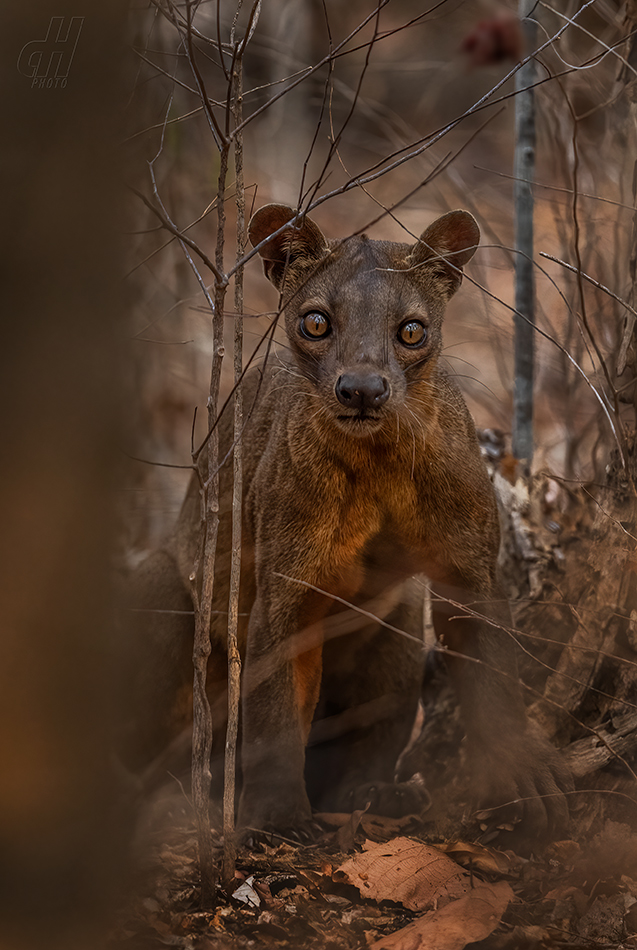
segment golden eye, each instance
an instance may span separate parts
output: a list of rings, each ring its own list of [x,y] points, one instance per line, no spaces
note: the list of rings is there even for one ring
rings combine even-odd
[[[398,332],[398,337],[401,343],[407,346],[415,347],[421,345],[426,340],[427,334],[427,330],[423,323],[417,320],[410,320],[401,325]]]
[[[313,311],[308,313],[301,318],[300,327],[302,335],[308,339],[317,340],[325,337],[331,332],[331,325],[327,316],[319,311]]]

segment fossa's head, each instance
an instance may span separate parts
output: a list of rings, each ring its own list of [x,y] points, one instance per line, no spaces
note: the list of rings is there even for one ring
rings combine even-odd
[[[266,275],[282,294],[286,330],[292,352],[310,388],[320,394],[326,411],[340,429],[354,436],[368,436],[386,426],[409,405],[410,398],[422,399],[442,348],[442,324],[446,305],[461,283],[463,266],[473,257],[481,233],[473,216],[464,210],[452,211],[435,220],[413,245],[370,240],[365,234],[339,241],[327,240],[317,225],[308,217],[286,227],[296,214],[289,206],[270,204],[255,212],[248,229],[252,244],[259,247]]]

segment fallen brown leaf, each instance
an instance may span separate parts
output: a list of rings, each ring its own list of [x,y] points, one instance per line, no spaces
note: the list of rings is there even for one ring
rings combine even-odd
[[[435,848],[400,836],[384,844],[373,844],[365,851],[348,860],[333,872],[333,880],[354,885],[364,898],[397,902],[411,910],[422,911],[433,906],[440,906],[463,895],[470,887],[469,876],[453,861]]]
[[[325,812],[319,812],[314,815],[314,819],[323,823],[331,827],[338,828],[350,821],[351,813]]]
[[[506,881],[493,884],[479,883],[468,893],[438,910],[431,911],[400,930],[372,944],[369,950],[461,950],[468,944],[484,939],[496,928],[508,904],[515,896]]]
[[[354,811],[349,817],[348,821],[339,827],[335,834],[335,841],[340,850],[346,853],[354,850],[356,834],[361,823],[361,820],[370,804],[363,809]]]
[[[548,892],[542,897],[546,900],[565,901],[571,899],[579,916],[584,915],[590,903],[589,897],[581,888],[566,884],[562,884]]]
[[[385,841],[406,832],[415,832],[422,823],[418,815],[407,815],[400,818],[393,818],[367,813],[361,818],[361,827],[368,837],[376,841]]]
[[[453,841],[446,843],[437,844],[436,848],[453,858],[457,862],[463,866],[470,865],[472,869],[491,873],[504,874],[511,870],[513,863],[510,856],[505,853],[481,844],[459,841]]]

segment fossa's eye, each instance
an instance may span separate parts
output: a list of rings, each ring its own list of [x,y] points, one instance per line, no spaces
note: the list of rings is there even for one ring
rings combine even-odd
[[[400,326],[398,333],[398,339],[404,346],[415,347],[421,345],[425,342],[427,335],[427,330],[423,323],[417,320],[409,320]]]
[[[300,327],[302,335],[311,340],[316,340],[324,338],[331,332],[331,325],[327,316],[319,311],[312,311],[301,317]]]

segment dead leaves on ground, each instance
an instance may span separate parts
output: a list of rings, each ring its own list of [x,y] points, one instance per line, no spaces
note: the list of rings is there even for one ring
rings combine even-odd
[[[480,883],[462,897],[455,900],[438,910],[429,912],[395,933],[372,944],[372,950],[462,950],[467,944],[476,942],[489,936],[500,922],[503,913],[514,896],[511,886],[504,881],[491,885]]]
[[[365,828],[378,838],[413,823],[407,820],[398,822],[357,812],[354,816],[330,816],[323,840],[312,846],[296,847],[289,843],[260,841],[248,852],[241,853],[235,888],[222,896],[214,913],[199,912],[194,837],[183,829],[179,842],[157,845],[145,897],[138,899],[123,920],[116,936],[117,945],[140,950],[173,945],[188,950],[234,950],[241,947],[317,950],[357,950],[370,947],[416,950],[424,947],[455,950],[492,932],[513,895],[510,885],[502,881],[490,884],[464,868],[440,849],[403,834],[380,843],[367,837]],[[456,842],[457,852],[465,858],[473,849],[473,863],[495,867],[491,849]],[[338,835],[345,826],[352,841],[349,856],[338,847]]]
[[[468,873],[436,847],[402,837],[383,844],[366,843],[363,850],[333,872],[333,880],[351,884],[367,899],[396,902],[413,911],[426,913],[398,931],[371,944],[372,948],[393,950],[460,950],[468,944],[487,937],[497,926],[509,902],[515,898],[509,883],[499,882],[493,885],[473,881]]]
[[[566,948],[637,947],[637,835],[630,827],[607,820],[600,833],[582,844],[570,839],[552,844],[542,856],[528,859],[471,841],[459,839],[432,844],[419,839],[410,820],[385,819],[360,813],[325,816],[323,838],[308,847],[263,837],[240,853],[236,882],[227,893],[220,893],[218,907],[211,913],[200,912],[195,839],[192,828],[182,827],[179,832],[157,831],[138,891],[114,935],[113,950],[157,950],[164,945],[192,950],[403,950],[458,950],[479,941],[490,950],[562,950]],[[338,843],[338,833],[345,825],[352,842],[347,854]]]
[[[364,843],[362,852],[356,854],[333,872],[333,880],[355,886],[363,898],[379,901],[390,900],[401,904],[409,910],[420,912],[444,905],[463,896],[471,886],[469,876],[453,861],[434,847],[401,836],[384,844]]]

